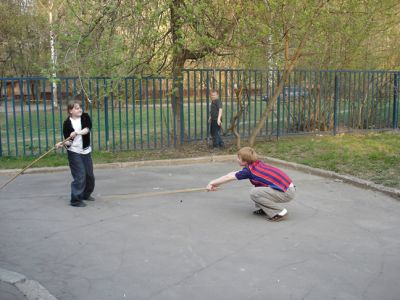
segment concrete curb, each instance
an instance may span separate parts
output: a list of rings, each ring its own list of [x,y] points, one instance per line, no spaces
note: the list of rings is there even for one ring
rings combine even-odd
[[[94,169],[111,169],[131,167],[156,166],[182,165],[198,163],[219,162],[236,161],[236,155],[221,155],[217,156],[211,155],[213,156],[202,157],[188,158],[176,159],[154,160],[145,161],[123,162],[112,163],[102,164],[98,164],[94,165]],[[67,171],[69,171],[69,166],[63,166],[61,167],[52,167],[34,168],[26,170],[23,174],[48,173]],[[22,169],[7,169],[5,170],[0,170],[0,175],[6,175],[11,176],[19,173]]]
[[[10,284],[17,288],[27,299],[32,300],[58,300],[54,296],[50,294],[48,290],[43,287],[39,282],[33,280],[27,279],[24,275],[1,268],[0,269],[0,281]]]
[[[285,161],[265,156],[260,156],[261,159],[267,162],[289,168],[315,175],[329,178],[333,178],[351,184],[361,187],[366,188],[384,193],[400,201],[400,190],[376,184],[372,182],[348,175],[342,175],[334,172]],[[159,166],[182,165],[201,163],[218,162],[235,162],[237,157],[235,153],[234,155],[214,155],[202,157],[175,159],[140,161],[115,163],[101,164],[97,164],[93,167],[96,169],[102,169],[136,167],[151,166]],[[44,173],[65,171],[69,170],[69,167],[53,167],[49,168],[40,168],[28,169],[24,174]],[[13,169],[9,170],[0,170],[0,175],[13,175],[21,171],[18,169]]]

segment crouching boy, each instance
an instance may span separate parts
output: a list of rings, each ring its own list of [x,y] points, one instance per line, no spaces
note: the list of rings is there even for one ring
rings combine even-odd
[[[280,221],[288,216],[287,209],[280,205],[283,203],[288,202],[294,199],[296,190],[291,178],[281,170],[265,163],[257,159],[257,154],[253,148],[245,147],[238,151],[238,163],[243,169],[237,172],[232,172],[211,181],[207,186],[207,191],[215,191],[217,187],[225,183],[235,180],[249,179],[254,186],[250,193],[250,196],[258,210],[252,212],[257,215],[266,215],[270,221]]]

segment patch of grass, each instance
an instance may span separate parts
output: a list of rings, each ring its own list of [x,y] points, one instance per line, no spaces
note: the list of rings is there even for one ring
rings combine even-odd
[[[264,155],[328,170],[343,174],[351,175],[391,187],[400,188],[400,152],[400,136],[399,132],[382,132],[380,133],[356,134],[345,134],[334,136],[320,136],[281,138],[279,141],[260,144],[256,146],[257,151]]]
[[[266,141],[259,141],[255,148],[259,154],[284,160],[354,176],[387,186],[396,188],[400,188],[400,132],[382,132],[380,133],[356,134],[345,134],[333,136],[305,136],[283,137],[278,140]],[[204,141],[183,146],[178,149],[169,148],[165,149],[112,152],[93,152],[94,163],[104,163],[134,161],[196,157],[210,155],[211,151]],[[0,157],[0,169],[21,169],[33,161],[35,157]],[[50,154],[39,161],[33,167],[63,166],[68,165],[66,154],[59,152]],[[213,154],[233,154],[237,152],[234,141],[226,143],[227,148]]]

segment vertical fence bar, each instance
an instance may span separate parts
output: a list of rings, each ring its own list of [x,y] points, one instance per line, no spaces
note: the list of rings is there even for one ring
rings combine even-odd
[[[384,92],[385,86],[384,76],[384,72],[380,71],[379,74],[379,80],[377,88],[378,93],[377,94],[377,103],[379,110],[378,121],[379,125],[378,128],[383,128],[382,121],[382,112],[384,111],[383,106],[384,100],[386,96]]]
[[[338,99],[336,115],[337,113],[337,119],[336,130],[340,132],[341,124],[344,118],[343,117],[342,109],[343,105],[343,101],[344,87],[343,80],[345,80],[346,73],[344,72],[339,71],[337,74],[338,78]]]
[[[350,120],[351,112],[351,108],[350,103],[351,105],[351,100],[352,82],[352,77],[354,77],[354,73],[352,72],[350,72],[349,75],[348,86],[347,103],[347,124],[346,122],[347,127],[347,131],[351,131]]]
[[[395,73],[394,76],[394,80],[393,99],[393,119],[392,128],[395,129],[398,127],[398,98],[399,92],[398,88],[399,84],[399,73]]]
[[[132,105],[133,123],[133,136],[134,150],[138,149],[137,148],[136,139],[136,105],[135,88],[135,79],[136,78],[132,77]]]
[[[309,87],[312,89],[308,92],[312,93],[312,99],[314,108],[313,111],[314,125],[313,123],[314,129],[314,134],[320,133],[319,132],[319,120],[317,116],[318,114],[317,110],[319,107],[318,103],[317,105],[318,98],[320,98],[320,75],[319,77],[320,72],[316,71],[315,70],[313,75],[314,81],[314,83]]]
[[[321,81],[322,79],[321,86],[321,102],[320,106],[321,116],[321,130],[326,131],[329,127],[328,123],[329,121],[328,117],[327,104],[327,87],[328,75],[328,71],[320,71],[322,72],[322,76]]]
[[[293,95],[293,101],[297,101],[297,111],[298,109],[297,116],[297,132],[300,132],[303,124],[303,115],[302,111],[304,108],[301,102],[301,97],[298,95]],[[294,86],[299,85],[299,81],[301,80],[301,71],[297,72],[298,71],[294,71],[294,77],[293,84]],[[296,73],[298,73],[298,77],[297,79]]]
[[[292,112],[292,127],[290,132],[293,133],[295,133],[297,129],[295,128],[298,127],[298,120],[296,117],[297,115],[296,108],[298,109],[300,108],[296,107],[296,97],[291,97],[289,94],[288,101],[289,103],[293,103]],[[294,85],[295,82],[295,76],[294,72],[291,74],[289,74],[288,81],[288,85],[290,86]],[[293,81],[294,83],[292,83]]]
[[[267,126],[272,125],[268,129],[271,135],[273,134],[274,126],[274,104],[268,104],[271,105],[269,111],[270,109],[270,113],[271,119],[269,120],[268,121]],[[275,74],[275,69],[273,69],[271,75],[271,80],[270,95],[271,95],[270,99],[272,99],[275,93],[275,83],[276,85],[275,79],[276,81]],[[267,118],[269,119],[269,117]]]
[[[242,95],[244,94],[241,92],[238,93],[238,98],[236,104],[236,113],[238,113],[240,109],[241,104],[242,106],[241,102],[243,98]],[[236,76],[237,86],[240,91],[241,88],[243,92],[243,86],[241,82],[240,81],[240,75],[239,70],[236,70]],[[238,133],[241,134],[240,127],[240,118],[239,116],[236,120],[236,126],[235,124]],[[242,98],[239,98],[240,97]]]
[[[355,123],[357,110],[356,105],[357,107],[357,92],[356,94],[357,88],[357,72],[353,71],[352,81],[351,83],[352,87],[349,93],[349,102],[350,100],[349,107],[349,130],[354,130],[355,128]]]
[[[140,148],[143,150],[143,112],[143,80],[141,77],[139,80],[139,113],[140,131]]]
[[[286,133],[288,134],[290,131],[290,105],[292,101],[291,102],[290,92],[288,96],[285,100],[287,103],[287,116]],[[291,87],[291,83],[292,77],[291,79],[291,74],[288,74],[287,82],[287,86],[288,86],[290,90]]]
[[[265,98],[264,89],[264,75],[263,71],[260,71],[259,75],[259,92],[260,90],[259,99],[259,110],[258,119],[261,120],[261,118],[263,111],[263,103]],[[260,133],[261,137],[263,134],[263,128],[261,128]]]
[[[51,112],[52,124],[53,134],[52,136],[53,140],[53,144],[57,143],[56,142],[55,118],[54,111],[54,86],[53,81],[55,80],[53,77],[50,85],[51,97]]]
[[[350,108],[351,100],[352,83],[353,77],[353,72],[350,72],[348,73],[347,96],[345,104],[347,113],[347,122],[346,120],[347,131],[350,132],[351,130],[351,124],[350,126],[351,121],[350,116],[351,118],[351,106]]]
[[[393,80],[394,74],[390,72],[389,74],[388,75],[389,78],[387,82],[391,84],[388,84],[387,87],[387,99],[386,103],[387,107],[385,110],[385,116],[387,112],[387,118],[386,126],[387,128],[391,128],[392,127],[391,116],[392,92],[394,92],[394,82]],[[393,82],[393,89],[392,86],[392,80]],[[393,94],[394,96],[394,93]],[[387,111],[386,110],[387,108]]]
[[[389,99],[389,92],[388,94],[389,89],[389,85],[390,81],[388,79],[388,72],[385,72],[385,80],[384,78],[385,86],[385,94],[383,104],[383,119],[384,123],[383,126],[384,128],[388,128],[389,126],[389,122],[387,121],[388,117],[386,114],[387,110],[386,109],[387,103],[387,99]]]
[[[281,102],[282,100],[285,101],[285,93],[283,92],[283,97],[278,96],[277,105],[277,124],[276,137],[279,138],[280,132],[280,114]],[[281,79],[280,72],[278,69],[277,74],[277,85],[279,86]],[[283,87],[283,91],[284,91],[285,87]]]
[[[171,145],[170,140],[170,117],[169,119],[170,113],[170,103],[169,99],[170,95],[169,88],[170,81],[167,77],[166,82],[166,94],[167,114],[166,112],[167,118],[167,138],[167,145],[169,146]]]
[[[305,132],[307,127],[307,115],[306,106],[307,108],[306,101],[306,97],[302,96],[300,92],[297,96],[298,97],[300,102],[302,103],[301,114],[302,122],[301,120],[302,128],[303,132]],[[298,86],[299,90],[302,90],[303,88],[303,79],[305,82],[306,78],[306,71],[299,70],[299,78],[297,83],[294,87]]]
[[[153,132],[154,138],[153,137],[154,148],[157,148],[157,134],[156,123],[157,125],[156,118],[156,91],[155,82],[155,78],[152,78],[152,92],[153,98],[152,96],[153,104],[153,128],[154,134]]]
[[[29,128],[30,149],[31,150],[30,153],[32,155],[34,154],[33,149],[34,149],[33,134],[32,118],[31,101],[31,93],[30,89],[31,83],[30,85],[30,80],[28,77],[27,82],[27,98],[28,110]],[[46,132],[47,134],[47,128],[45,124]],[[47,137],[46,138],[47,140]]]
[[[149,84],[147,76],[145,79],[145,92],[146,110],[146,132],[147,148],[150,148],[150,125],[149,120],[150,122],[149,109]]]
[[[204,118],[203,101],[203,70],[200,70],[200,105],[201,109],[200,114],[200,121],[201,139],[204,139],[204,135],[203,134],[204,130],[203,128]],[[208,134],[207,133],[206,138],[208,137]]]
[[[376,116],[376,120],[375,125],[376,129],[380,129],[382,127],[381,122],[382,100],[381,102],[382,96],[382,88],[381,90],[382,82],[382,76],[383,76],[381,71],[378,71],[377,74],[376,92],[375,103],[377,112]]]
[[[318,132],[320,132],[322,128],[321,129],[322,124],[321,113],[321,101],[323,89],[321,88],[323,87],[322,82],[323,84],[322,78],[323,72],[319,70],[318,83],[316,91],[316,95],[318,98],[318,102],[317,106],[318,110],[317,115],[318,119],[317,120]]]
[[[310,90],[309,85],[311,81],[311,75],[310,71],[305,71],[304,74],[304,87],[299,88],[299,94],[303,96],[305,103],[307,103],[308,116],[307,117],[307,128],[305,128],[306,133],[307,132],[311,132],[311,106],[312,104],[309,93],[306,91],[309,91]]]
[[[14,125],[14,139],[15,151],[17,157],[19,154],[18,147],[17,130],[17,120],[15,104],[15,91],[14,80],[11,80],[12,92],[12,104]]]
[[[90,78],[88,78],[88,82],[89,96],[89,113],[92,120],[94,120],[93,117],[93,98],[92,83],[92,79]],[[91,145],[94,150],[94,142],[93,138],[91,138]],[[93,137],[94,135],[93,130],[93,128],[89,134]],[[99,130],[99,126],[97,126],[97,130]]]
[[[125,109],[125,132],[126,144],[126,148],[124,149],[128,150],[130,149],[129,132],[129,110],[128,91],[128,79],[126,78],[124,78],[124,91]]]
[[[177,101],[176,92],[177,94],[176,86],[176,82],[177,78],[175,76],[173,79],[172,91],[171,100],[173,108],[172,112],[173,114],[173,144],[175,148],[177,144],[177,115],[176,110],[178,109],[177,106]]]
[[[99,78],[96,78],[96,92],[97,110],[97,115],[98,133],[98,149],[100,150],[102,149],[101,144],[101,131],[100,114],[100,91]]]
[[[7,81],[4,81],[4,92],[5,98],[4,102],[5,110],[6,128],[6,135],[7,147],[7,151],[8,155],[11,155],[10,135],[9,125],[8,108],[8,104],[7,85]]]
[[[248,136],[250,131],[251,121],[251,100],[250,102],[251,96],[251,72],[252,71],[248,70],[243,71],[246,73],[247,79],[246,87],[247,93],[247,98],[246,96],[247,103],[246,108],[246,112],[245,116],[248,116],[246,121],[246,117],[245,117],[243,127],[243,132],[245,136]],[[246,123],[247,125],[247,131],[246,128]]]
[[[45,147],[47,151],[49,148],[49,144],[48,137],[49,139],[48,126],[47,105],[47,101],[46,82],[46,78],[43,79],[43,85],[42,83],[43,89],[42,97],[43,99],[43,105],[44,121],[45,135],[46,147]],[[28,87],[29,89],[29,84]]]
[[[21,123],[22,141],[22,151],[24,157],[26,154],[25,132],[25,122],[24,117],[25,119],[24,112],[24,98],[23,83],[21,79],[19,79],[19,85],[20,93],[19,97],[20,103]],[[40,130],[40,124],[38,124],[38,130]]]
[[[0,157],[4,156],[3,155],[3,143],[2,136],[3,124],[2,122],[3,118],[0,118]],[[3,99],[2,94],[3,92],[2,85],[0,85],[0,104]],[[5,81],[1,82],[4,83],[4,82]]]
[[[107,82],[105,78],[103,80],[104,98],[104,113],[105,121],[104,119],[105,133],[105,137],[106,151],[110,151],[109,134],[109,125],[108,106],[108,93]]]
[[[40,113],[39,98],[40,93],[39,88],[39,79],[35,80],[35,89],[36,93],[35,93],[36,111],[36,122],[37,130],[38,146],[38,150],[40,154],[42,152],[41,147],[41,136],[40,127],[41,129],[40,122]]]
[[[335,135],[336,135],[337,117],[337,111],[338,93],[338,77],[336,73],[335,72],[334,81],[334,110],[333,112],[334,116],[333,133]]]
[[[188,129],[187,133],[188,137],[188,141],[192,140],[191,139],[191,110],[190,99],[191,101],[190,92],[191,94],[190,85],[190,75],[189,71],[186,70],[182,73],[187,75],[187,81],[186,79],[187,85],[187,123]],[[182,83],[184,83],[184,78],[182,78]]]
[[[218,82],[217,80],[218,85],[218,89],[217,89],[220,101],[224,112],[226,109],[226,104],[224,107],[224,102],[223,98],[224,96],[222,82],[222,72],[221,70],[217,70],[218,72]],[[221,124],[220,134],[222,134],[223,130],[223,124]],[[221,116],[222,118],[223,116],[223,115]],[[223,118],[221,119],[224,120]]]
[[[193,79],[194,97],[194,134],[196,140],[197,138],[197,122],[198,124],[197,115],[197,79],[196,70],[193,70]]]
[[[211,137],[210,136],[210,123],[208,122],[210,115],[209,116],[210,111],[209,95],[210,88],[209,83],[209,72],[210,71],[206,70],[206,96],[205,94],[206,102],[206,108],[207,132],[207,138]]]
[[[122,109],[121,104],[122,106],[122,100],[120,96],[121,94],[121,85],[120,80],[119,78],[117,85],[117,93],[118,109],[118,113],[119,131],[119,147],[121,151],[123,148],[122,129]]]
[[[224,80],[225,96],[225,100],[224,115],[225,113],[224,121],[223,121],[225,125],[223,125],[224,127],[224,133],[228,132],[227,131],[228,125],[228,101],[229,97],[228,78],[228,70],[224,70]]]
[[[369,127],[369,106],[370,88],[370,77],[371,74],[368,70],[367,74],[366,91],[366,98],[365,96],[366,101],[366,105],[365,120],[365,129],[368,129]]]
[[[6,101],[7,97],[7,84],[5,80],[3,78],[2,83],[2,84],[0,87],[0,101],[3,100],[4,108],[4,112],[5,114],[4,119],[8,120],[7,119],[7,105]],[[1,121],[0,125],[0,157],[3,156],[3,140],[2,135],[3,127],[3,123]],[[4,96],[3,94],[3,90],[2,88],[4,85]],[[7,127],[6,129],[6,135],[8,132]],[[7,121],[6,124],[7,126]],[[8,146],[8,143],[7,144]]]
[[[334,76],[335,76],[336,72],[334,71],[330,71],[329,74],[329,83],[328,81],[329,86],[328,88],[329,98],[330,100],[328,105],[329,107],[329,114],[328,118],[329,122],[329,127],[332,131],[334,130],[335,122],[334,118],[335,116],[334,108],[335,106],[334,96],[335,92],[335,78],[333,77],[333,84],[332,81],[332,76]],[[331,120],[333,120],[333,124],[331,126]],[[331,100],[331,99],[333,99],[333,105]],[[333,98],[332,96],[333,94]]]
[[[370,120],[371,124],[369,127],[372,129],[376,129],[376,122],[375,124],[376,118],[376,113],[375,96],[376,92],[375,83],[375,77],[376,73],[372,71],[371,74],[372,75],[371,82],[371,103],[370,116]]]
[[[253,127],[253,131],[255,127],[256,129],[257,123],[257,96],[258,92],[257,85],[257,71],[254,71],[254,98],[252,102],[254,103],[254,114]],[[249,133],[250,135],[250,132]]]
[[[159,97],[160,115],[160,146],[162,149],[163,145],[163,100],[162,83],[162,78],[160,78],[158,79],[159,85]]]
[[[185,117],[184,110],[184,104],[183,85],[183,78],[180,78],[179,81],[179,87],[180,93],[179,91],[180,101],[180,107],[181,105],[180,114],[180,141],[182,145],[184,141],[185,128],[184,121],[184,115]]]
[[[364,84],[364,73],[360,71],[358,73],[358,89],[357,93],[358,101],[358,107],[357,120],[358,122],[357,127],[358,129],[362,129],[363,127],[363,104]]]
[[[58,108],[57,111],[53,101],[52,106],[52,112],[54,123],[56,120],[56,112],[58,115],[59,120],[57,125],[59,129],[59,133],[58,135],[60,140],[63,140],[63,124],[62,120],[63,120],[61,111],[62,109],[63,102],[61,97],[62,93],[61,88],[61,80],[57,83],[56,88],[56,93],[57,93],[56,97],[59,101],[58,106]],[[64,150],[65,149],[61,150],[64,151]]]
[[[76,82],[77,79],[75,78],[72,79],[73,83],[73,98],[75,99],[77,95]]]
[[[114,88],[115,90],[114,83],[114,82],[111,78],[110,83],[109,91],[111,98],[111,103],[110,107],[111,111],[111,124],[112,142],[112,151],[116,150],[115,149],[115,123],[114,104]]]

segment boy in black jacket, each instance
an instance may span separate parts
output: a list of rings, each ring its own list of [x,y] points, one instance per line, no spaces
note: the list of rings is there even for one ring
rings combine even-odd
[[[64,121],[63,128],[63,134],[65,139],[69,137],[72,139],[64,143],[67,150],[69,164],[73,180],[71,184],[71,206],[80,207],[85,207],[86,205],[82,200],[94,201],[95,200],[91,195],[94,189],[95,183],[95,178],[93,172],[93,166],[91,154],[90,132],[92,125],[90,117],[87,113],[83,113],[80,102],[76,101],[70,101],[67,106],[68,114],[68,118]],[[60,149],[63,145],[62,141],[55,146]]]

